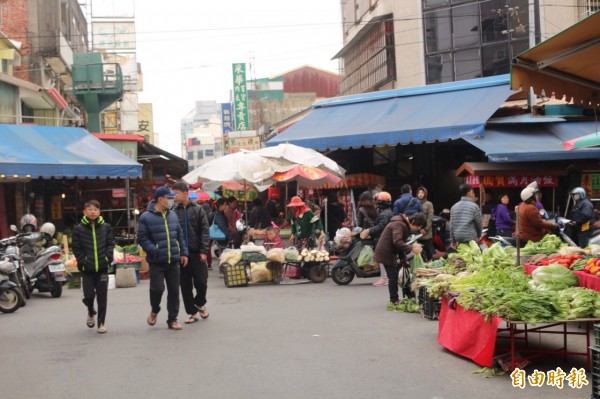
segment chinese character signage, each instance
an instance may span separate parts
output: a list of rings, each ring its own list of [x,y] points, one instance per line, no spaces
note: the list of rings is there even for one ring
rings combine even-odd
[[[486,187],[524,187],[535,181],[537,181],[539,187],[557,187],[557,178],[554,176],[474,176],[470,175],[466,177],[466,183],[467,183],[475,187],[482,185]]]
[[[227,153],[233,153],[237,152],[241,149],[250,150],[256,150],[260,148],[260,142],[259,137],[256,136],[252,137],[241,137],[229,138],[227,146]]]
[[[231,103],[222,103],[221,106],[221,113],[222,129],[222,133],[225,134],[229,134],[233,129],[232,122]]]
[[[232,64],[233,72],[233,114],[235,121],[235,130],[240,131],[249,130],[248,121],[248,108],[247,91],[245,63]]]

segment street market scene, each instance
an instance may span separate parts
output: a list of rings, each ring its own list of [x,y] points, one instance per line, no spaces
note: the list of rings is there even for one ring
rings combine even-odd
[[[309,0],[301,7],[277,1],[208,4],[175,0],[167,6],[155,0],[0,0],[0,335],[7,341],[1,357],[3,398],[191,397],[332,398],[600,398],[600,51],[600,3],[592,0],[529,1],[525,0]]]

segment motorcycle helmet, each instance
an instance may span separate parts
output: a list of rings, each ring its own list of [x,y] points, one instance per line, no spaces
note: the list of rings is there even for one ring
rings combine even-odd
[[[387,192],[382,191],[377,194],[376,205],[377,203],[377,208],[382,209],[390,208],[392,204],[391,201],[391,195]]]
[[[21,231],[24,232],[32,232],[36,230],[37,228],[37,220],[34,215],[30,214],[27,214],[23,215],[19,222],[19,226]]]
[[[584,189],[581,187],[575,187],[571,192],[572,195],[577,194],[579,194],[581,199],[583,199],[586,197],[586,193]]]
[[[55,230],[55,226],[51,223],[47,222],[48,223],[44,223],[40,228],[40,232],[43,233],[47,234],[49,237],[53,237],[56,229]]]
[[[528,186],[522,190],[520,195],[523,202],[527,202],[528,200],[532,199],[537,191],[533,188]]]

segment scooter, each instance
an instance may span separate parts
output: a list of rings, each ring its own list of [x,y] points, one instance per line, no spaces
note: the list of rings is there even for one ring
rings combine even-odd
[[[30,293],[27,284],[27,280],[28,278],[24,269],[21,264],[18,248],[16,245],[16,236],[15,236],[0,240],[0,258],[2,262],[6,260],[12,262],[14,266],[14,271],[9,274],[10,281],[14,282],[21,291],[25,299],[30,299]],[[25,306],[27,301],[23,301],[20,306]]]
[[[331,270],[331,277],[334,282],[339,285],[347,285],[353,281],[354,277],[365,278],[376,277],[380,277],[381,273],[379,267],[368,269],[358,266],[357,260],[361,251],[365,245],[373,245],[372,240],[363,240],[355,237],[352,246],[344,253],[339,255],[338,259],[334,264]],[[422,233],[410,236],[406,243],[407,245],[411,245],[422,237]]]
[[[9,275],[15,272],[14,264],[9,260],[2,260],[0,263],[0,312],[7,313],[13,313],[20,307],[22,303],[25,303],[25,299],[21,291],[13,281],[11,281]]]
[[[66,268],[61,258],[60,248],[57,246],[51,246],[45,249],[45,244],[49,241],[50,237],[44,233],[33,232],[25,235],[21,235],[17,239],[17,245],[19,248],[23,266],[28,277],[27,287],[30,294],[35,288],[40,292],[49,292],[53,298],[57,298],[61,296],[63,283],[67,281],[65,273]]]

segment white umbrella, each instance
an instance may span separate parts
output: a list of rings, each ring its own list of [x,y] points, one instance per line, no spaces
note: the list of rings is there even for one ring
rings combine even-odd
[[[192,184],[198,181],[207,182],[203,187],[210,191],[214,189],[226,181],[235,181],[243,184],[255,186],[258,190],[262,191],[274,183],[271,178],[275,172],[283,172],[295,166],[289,162],[282,162],[266,158],[252,152],[246,151],[240,151],[235,153],[223,156],[210,161],[202,165],[185,175],[182,179],[187,183]]]
[[[345,176],[345,170],[334,161],[315,150],[287,143],[283,143],[276,146],[267,147],[253,151],[253,153],[272,159],[290,162],[295,164],[312,166],[318,168],[326,170],[342,178]]]

